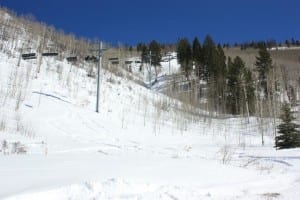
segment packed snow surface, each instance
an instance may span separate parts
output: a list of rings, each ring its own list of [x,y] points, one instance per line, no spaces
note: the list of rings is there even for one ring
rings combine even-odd
[[[0,104],[0,141],[2,147],[5,140],[7,144],[0,154],[0,199],[14,200],[21,199],[143,199],[250,199],[300,199],[300,149],[295,149],[276,151],[273,147],[273,132],[272,123],[266,120],[264,128],[265,146],[261,145],[261,132],[256,118],[250,118],[249,122],[244,118],[228,118],[224,119],[208,118],[204,111],[198,111],[199,117],[187,112],[180,103],[154,91],[141,86],[124,77],[117,77],[104,69],[101,82],[100,113],[95,113],[96,91],[96,80],[87,76],[85,69],[72,66],[65,61],[59,61],[52,58],[44,58],[40,73],[36,73],[36,60],[21,61],[21,65],[17,68],[18,57],[9,57],[5,54],[0,54]],[[169,73],[169,62],[163,65],[162,73]]]

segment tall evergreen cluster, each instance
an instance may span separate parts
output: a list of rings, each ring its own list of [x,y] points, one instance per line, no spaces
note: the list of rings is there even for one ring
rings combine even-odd
[[[187,77],[192,76],[196,76],[200,80],[206,82],[207,88],[207,92],[206,96],[210,104],[210,108],[216,111],[222,112],[224,113],[239,114],[243,112],[254,113],[254,88],[251,71],[245,68],[245,64],[241,58],[237,57],[232,60],[230,57],[226,58],[222,45],[216,45],[211,36],[207,35],[204,40],[203,45],[199,42],[198,37],[194,39],[191,46],[187,39],[183,39],[179,40],[177,50],[177,59]]]
[[[260,56],[256,57],[256,61],[255,65],[257,66],[258,76],[259,84],[260,88],[259,88],[262,93],[262,94],[266,100],[268,97],[268,92],[269,94],[268,87],[268,80],[267,82],[268,77],[267,76],[269,72],[272,67],[272,60],[270,54],[267,50],[266,46],[261,46],[259,49],[259,55]]]
[[[162,51],[162,46],[156,40],[152,40],[148,45],[140,43],[137,47],[137,51],[141,51],[141,60],[143,64],[149,64],[149,65],[154,67],[156,77],[155,75],[156,80],[157,79],[158,71],[158,67],[160,67],[160,64],[162,56],[161,49]]]
[[[250,70],[245,67],[245,62],[238,56],[232,61],[230,57],[228,60],[227,87],[227,96],[226,107],[228,112],[232,114],[239,114],[245,111],[249,113],[254,113],[255,106],[254,105],[254,87],[253,83],[252,74]]]
[[[191,47],[190,43],[189,43],[188,39],[184,38],[186,39],[181,39],[178,44],[177,53],[177,58],[179,63],[180,63],[182,71],[184,72],[187,79],[188,79],[190,74],[192,70],[193,53]]]

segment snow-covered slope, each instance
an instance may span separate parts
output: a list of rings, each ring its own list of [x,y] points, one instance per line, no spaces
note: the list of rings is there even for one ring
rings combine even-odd
[[[150,79],[151,81],[151,88],[155,90],[160,91],[161,88],[165,88],[168,84],[167,78],[172,78],[174,74],[175,75],[180,73],[180,66],[177,61],[177,57],[176,52],[169,52],[167,56],[163,56],[161,60],[160,64],[161,65],[156,67],[157,73],[157,75],[155,71],[155,66],[151,66],[151,68],[149,63],[143,64],[141,62],[141,58],[139,57],[132,57],[125,60],[129,64],[125,64],[124,68],[125,67],[130,70],[132,74],[145,85],[149,88],[150,88]]]
[[[256,119],[251,119],[249,124],[243,119],[209,119],[194,116],[184,111],[180,103],[135,84],[125,78],[120,78],[104,70],[101,85],[100,113],[95,113],[96,80],[86,76],[85,70],[50,58],[44,59],[41,73],[37,75],[35,61],[22,61],[20,67],[16,66],[17,58],[8,58],[6,54],[1,54],[0,70],[1,80],[1,123],[0,142],[7,141],[7,148],[0,153],[0,199],[7,199],[268,199],[272,198],[293,199],[300,196],[300,163],[299,150],[274,151],[272,129],[265,126],[266,144],[263,148],[260,143],[260,134]],[[28,152],[22,154],[12,153],[17,149],[16,142],[20,142],[17,147],[24,146]]]
[[[208,118],[205,112],[191,107],[134,83],[124,72],[116,75],[104,70],[101,83],[100,113],[95,113],[96,97],[96,79],[87,76],[85,65],[73,66],[65,61],[60,61],[54,58],[42,57],[41,73],[37,73],[37,60],[21,60],[19,68],[19,50],[22,46],[21,39],[26,40],[31,37],[23,30],[18,34],[19,39],[3,40],[0,57],[0,199],[147,199],[297,199],[300,195],[300,149],[276,151],[273,147],[273,125],[266,119],[263,127],[260,127],[257,119],[251,117],[249,123],[243,118],[220,119]],[[162,76],[171,74],[179,70],[176,59],[172,59],[169,66],[169,62],[162,62],[162,67],[158,75]],[[32,41],[31,47],[37,49],[40,38]],[[261,146],[261,129],[265,135],[265,146]],[[138,75],[139,64],[133,66],[133,74]],[[147,84],[149,73],[144,69],[143,77]],[[159,90],[160,82],[154,89]],[[151,69],[152,82],[154,70]],[[6,16],[5,21],[12,20]]]

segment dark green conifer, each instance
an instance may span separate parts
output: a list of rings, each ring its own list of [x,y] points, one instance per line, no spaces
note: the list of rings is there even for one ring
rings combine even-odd
[[[186,77],[188,80],[189,76],[189,75],[192,69],[192,58],[193,58],[191,46],[188,40],[186,39],[180,39],[178,43],[177,50],[177,58],[178,62],[181,66],[182,71],[185,72]]]
[[[201,52],[202,50],[201,45],[197,37],[195,37],[195,39],[193,41],[193,59],[195,67],[195,72],[196,76],[201,78],[203,75],[202,68],[201,70],[202,66],[202,52]]]
[[[161,59],[162,55],[161,57],[161,47],[159,43],[157,41],[153,40],[152,40],[149,45],[149,51],[151,51],[151,65],[154,66],[156,78],[157,81],[158,69],[156,68],[160,66]]]
[[[297,129],[300,127],[298,124],[294,123],[295,117],[293,117],[293,115],[289,105],[285,102],[282,107],[282,113],[280,117],[282,121],[282,123],[281,124],[277,126],[278,130],[278,136],[276,136],[275,141],[275,146],[277,149],[281,149],[292,148],[300,147],[300,131]]]
[[[259,78],[260,88],[262,92],[263,90],[265,98],[268,98],[268,92],[267,77],[268,73],[272,66],[272,60],[270,54],[265,46],[266,45],[261,45],[259,51],[259,55],[260,56],[256,57],[256,61],[255,65],[257,66],[258,76],[259,74],[258,80]]]

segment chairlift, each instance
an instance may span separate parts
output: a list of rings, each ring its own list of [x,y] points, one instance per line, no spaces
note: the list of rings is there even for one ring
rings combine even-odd
[[[93,56],[86,56],[85,59],[85,61],[90,62],[96,62],[94,63],[98,62],[99,59],[97,57]]]
[[[119,61],[112,61],[111,64],[116,65],[120,64],[119,63]]]
[[[125,61],[125,64],[132,64],[133,61]]]
[[[37,57],[35,56],[31,56],[33,57],[27,57],[21,58],[24,60],[37,59]]]
[[[36,53],[25,53],[27,54],[22,54],[22,58],[23,60],[36,59],[37,58]]]
[[[95,78],[96,76],[95,72],[90,72],[92,73],[88,73],[87,76],[91,78]]]
[[[77,56],[70,56],[72,57],[68,57],[65,59],[69,62],[76,62],[77,60]]]
[[[108,59],[110,61],[118,61],[120,59],[117,57],[113,57]]]
[[[50,56],[48,57],[53,56],[58,56],[58,53],[52,52],[45,52],[47,53],[42,53],[42,56]]]

